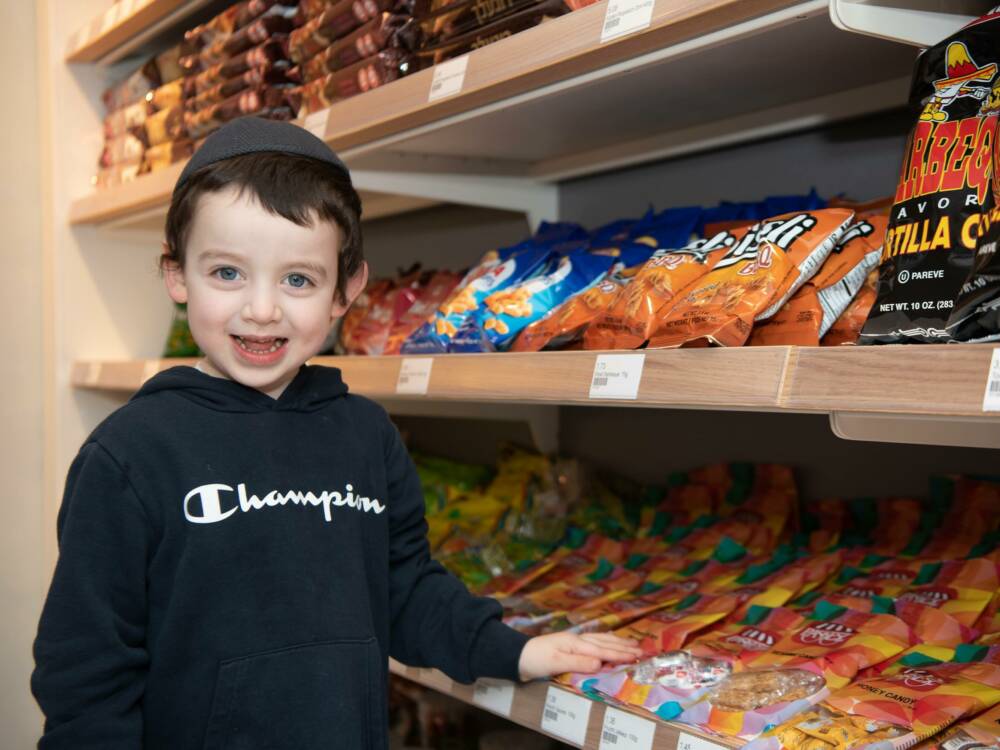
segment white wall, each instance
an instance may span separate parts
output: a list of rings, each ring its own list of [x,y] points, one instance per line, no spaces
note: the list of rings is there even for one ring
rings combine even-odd
[[[4,490],[0,495],[3,521],[0,528],[0,609],[5,613],[0,624],[0,745],[6,748],[28,748],[37,737],[41,718],[27,687],[32,665],[30,650],[40,608],[43,583],[42,475],[43,438],[42,425],[42,272],[40,187],[35,6],[31,3],[7,2],[4,8],[4,22],[0,28],[0,68],[2,72],[5,110],[0,118],[0,162],[5,170],[0,185],[0,224],[3,228],[3,241],[0,245],[0,264],[6,284],[0,326],[5,355],[0,361],[0,426],[0,473],[4,478]]]

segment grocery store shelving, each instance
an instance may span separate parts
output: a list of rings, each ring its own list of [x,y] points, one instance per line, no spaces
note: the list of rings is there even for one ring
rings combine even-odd
[[[110,63],[123,58],[139,46],[165,29],[182,22],[204,8],[216,4],[218,0],[119,0],[73,34],[66,44],[65,62],[93,62]]]
[[[569,701],[574,702],[575,694],[549,682],[534,682],[515,685],[496,681],[485,681],[471,685],[462,685],[454,682],[437,670],[407,667],[391,659],[390,671],[394,674],[465,702],[488,710],[530,729],[590,750],[618,746],[618,742],[601,742],[608,706],[599,702],[587,701],[587,717],[578,717],[575,723],[564,716],[555,725],[583,737],[582,743],[556,731],[548,731],[545,722],[545,712],[553,699],[569,697]],[[654,732],[651,744],[647,745],[640,741],[625,747],[647,747],[651,750],[724,750],[737,744],[719,738],[709,738],[687,727],[652,719],[630,709],[613,707],[631,717],[637,717],[640,723],[647,722]],[[498,695],[505,690],[509,704]]]
[[[928,47],[945,38],[958,29],[988,11],[995,4],[988,0],[912,0],[907,3],[901,3],[896,0],[830,0],[830,18],[838,28],[919,47]]]
[[[649,28],[601,44],[607,2],[600,2],[470,53],[461,91],[454,96],[428,101],[435,70],[425,70],[310,115],[301,123],[321,136],[346,159],[359,190],[527,212],[532,221],[558,218],[557,181],[810,128],[903,105],[907,94],[913,50],[890,42],[841,31],[831,22],[827,0],[656,0]],[[128,185],[83,196],[71,204],[71,224],[101,224],[166,206],[177,169],[141,177]]]
[[[993,348],[981,345],[904,346],[823,348],[751,347],[733,349],[647,350],[636,400],[594,400],[589,394],[598,352],[563,352],[441,355],[434,358],[426,394],[412,397],[396,392],[403,357],[316,357],[312,363],[339,367],[352,390],[375,399],[397,402],[472,402],[484,404],[608,404],[660,408],[682,408],[830,414],[834,431],[845,438],[1000,447],[1000,414],[983,413],[983,401]],[[71,380],[76,387],[104,390],[133,391],[159,370],[191,360],[78,361],[74,364]]]

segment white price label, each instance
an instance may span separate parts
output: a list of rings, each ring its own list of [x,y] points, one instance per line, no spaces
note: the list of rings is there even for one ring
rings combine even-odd
[[[433,358],[404,358],[401,363],[396,389],[396,394],[415,395],[426,395],[428,388],[433,362]]]
[[[654,0],[609,0],[602,29],[601,44],[646,28],[650,26],[654,5]]]
[[[599,746],[599,750],[651,750],[656,728],[653,722],[614,708],[608,707],[605,714]]]
[[[637,397],[644,364],[645,354],[626,354],[622,355],[597,355],[589,395],[590,399],[612,399],[635,400]]]
[[[476,682],[474,686],[473,699],[474,703],[488,710],[506,717],[510,717],[514,694],[514,684],[508,681],[483,678]]]
[[[329,109],[323,109],[306,116],[303,125],[304,128],[319,138],[325,140],[325,136],[326,132],[329,114]]]
[[[679,732],[677,744],[677,750],[727,750],[726,747],[710,741],[706,739],[688,734],[684,732]]]
[[[1000,411],[1000,348],[995,348],[992,353],[992,357],[988,373],[985,391],[983,401],[983,411]]]
[[[429,102],[455,95],[461,92],[469,58],[467,54],[463,56],[434,66],[433,77],[428,98]]]
[[[569,693],[556,687],[550,686],[547,693],[541,724],[542,729],[580,747],[585,743],[592,701],[577,695]]]

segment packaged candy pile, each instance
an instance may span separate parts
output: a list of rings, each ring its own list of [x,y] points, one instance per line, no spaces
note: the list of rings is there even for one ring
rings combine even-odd
[[[574,223],[543,224],[535,235],[516,245],[488,252],[464,274],[407,271],[392,279],[375,279],[344,320],[335,351],[350,354],[402,354],[560,349],[616,349],[716,345],[809,345],[854,343],[875,297],[874,280],[887,220],[880,209],[834,201],[827,203],[813,193],[803,196],[783,196],[747,204],[725,203],[710,209],[690,207],[650,211],[640,218],[619,220],[589,232]]]
[[[633,486],[623,480],[596,479],[580,464],[508,449],[495,471],[418,456],[435,556],[476,591],[496,596],[505,607],[505,622],[526,633],[609,631],[638,640],[648,657],[639,663],[609,668],[597,674],[566,674],[557,680],[584,695],[686,725],[755,750],[827,749],[935,747],[995,747],[1000,737],[1000,482],[962,477],[933,477],[927,498],[800,499],[791,469],[778,465],[722,464],[670,476],[662,488]]]

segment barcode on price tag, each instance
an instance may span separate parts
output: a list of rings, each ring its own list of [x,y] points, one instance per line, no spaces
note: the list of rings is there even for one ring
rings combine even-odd
[[[600,742],[598,750],[651,750],[656,728],[653,722],[614,708],[608,707],[605,713]]]
[[[488,710],[506,717],[510,716],[514,693],[514,684],[508,681],[482,678],[475,683],[473,695],[473,702]]]
[[[590,399],[613,399],[636,400],[643,370],[645,354],[626,354],[624,355],[597,355],[589,395]]]
[[[684,732],[680,732],[678,737],[677,750],[729,750],[723,746],[703,738],[691,735]]]
[[[582,747],[585,742],[592,701],[551,686],[549,686],[541,723],[542,729],[572,744]]]
[[[983,402],[983,411],[1000,411],[1000,348],[995,348],[992,353],[992,357],[987,379],[985,392]]]
[[[609,41],[646,28],[650,25],[654,6],[654,0],[609,0],[601,37],[601,44]]]
[[[428,101],[430,102],[446,97],[455,95],[461,92],[469,58],[467,54],[463,56],[440,64],[435,66]]]
[[[433,362],[433,358],[404,358],[401,363],[396,389],[396,394],[411,395],[426,395],[428,388]]]

